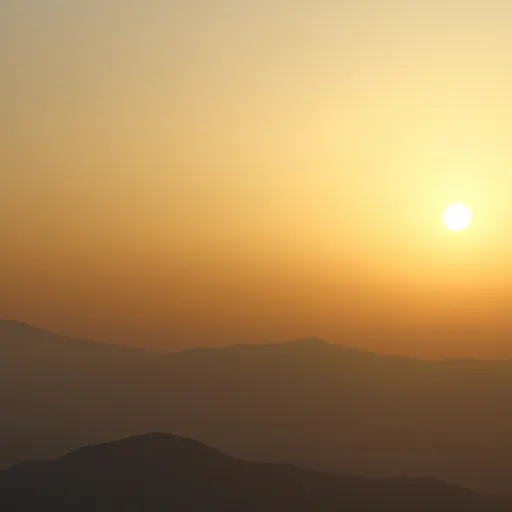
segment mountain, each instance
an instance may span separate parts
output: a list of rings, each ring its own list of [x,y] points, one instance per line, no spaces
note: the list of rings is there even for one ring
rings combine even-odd
[[[0,325],[0,465],[4,467],[28,459],[52,458],[83,445],[113,440],[153,431],[171,432],[203,442],[243,459],[290,464],[338,474],[355,474],[368,477],[428,476],[476,489],[505,492],[512,486],[512,361],[424,361],[401,357],[382,356],[313,339],[266,345],[239,345],[221,349],[200,348],[171,355],[62,338],[21,325]]]
[[[489,497],[432,479],[415,479],[373,480],[357,477],[337,476],[289,466],[248,462],[228,456],[223,453],[191,440],[164,434],[150,434],[81,449],[55,460],[25,463],[0,473],[0,508],[22,512],[41,510],[85,512],[109,512],[113,510],[154,512],[168,510],[190,511],[255,512],[309,511],[314,512],[344,511],[349,512],[380,512],[384,511],[405,512],[438,512],[459,510],[467,512],[505,512],[505,505]]]
[[[21,322],[5,320],[0,320],[0,361],[16,359],[26,363],[34,361],[38,362],[59,363],[90,363],[99,364],[135,361],[145,358],[154,359],[157,353],[142,349],[82,340],[57,335]]]

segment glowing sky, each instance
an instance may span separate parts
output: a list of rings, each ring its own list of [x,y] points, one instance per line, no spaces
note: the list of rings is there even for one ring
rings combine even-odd
[[[313,335],[374,350],[434,357],[446,355],[512,356],[512,74],[512,7],[500,0],[349,0],[337,3],[331,0],[87,0],[1,0],[0,5],[0,314],[72,335],[163,348],[268,341]],[[459,200],[471,206],[475,219],[467,231],[451,234],[442,223],[443,208]]]

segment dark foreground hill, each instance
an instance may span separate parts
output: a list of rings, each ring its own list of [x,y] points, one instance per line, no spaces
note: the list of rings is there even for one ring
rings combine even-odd
[[[63,338],[21,324],[0,322],[0,467],[27,460],[53,458],[82,446],[154,431],[170,432],[193,438],[244,459],[290,464],[333,473],[372,477],[429,476],[471,488],[500,492],[512,489],[512,361],[445,361],[431,362],[372,354],[313,339],[261,346],[235,346],[223,349],[198,349],[170,355]]]
[[[151,512],[157,511],[282,512],[287,511],[336,512],[445,512],[504,512],[505,508],[490,498],[432,479],[416,479],[372,480],[356,477],[336,476],[288,466],[246,462],[229,456],[191,440],[164,434],[151,434],[101,445],[84,448],[56,460],[25,463],[0,473],[0,509],[29,512],[42,510],[84,512],[138,511]]]

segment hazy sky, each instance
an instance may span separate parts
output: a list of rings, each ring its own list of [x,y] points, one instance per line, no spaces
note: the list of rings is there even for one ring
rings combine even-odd
[[[263,342],[313,335],[374,350],[428,356],[512,357],[512,7],[502,0],[342,0],[100,0],[0,0],[0,314],[76,336],[173,349],[187,346]],[[444,207],[459,199],[472,206],[475,218],[470,230],[454,235],[441,222]]]

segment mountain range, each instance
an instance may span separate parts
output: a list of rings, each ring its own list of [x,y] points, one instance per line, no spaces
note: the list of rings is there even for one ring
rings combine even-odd
[[[419,479],[399,478],[391,480],[372,480],[360,477],[334,475],[283,465],[248,462],[230,456],[192,440],[164,434],[148,434],[105,444],[83,448],[51,461],[28,462],[0,472],[0,507],[4,510],[27,512],[43,510],[85,512],[108,512],[115,510],[127,512],[187,511],[252,512],[280,512],[284,511],[321,512],[339,511],[352,512],[454,512],[503,512],[510,508],[496,499],[428,478]]]
[[[506,493],[512,484],[512,361],[426,361],[374,354],[313,339],[266,345],[239,345],[221,349],[202,348],[169,354],[65,338],[19,323],[2,321],[0,327],[0,464],[3,468],[26,460],[54,458],[82,446],[157,431],[193,438],[242,459],[294,465],[337,474],[352,474],[373,478],[432,477],[474,489]]]

